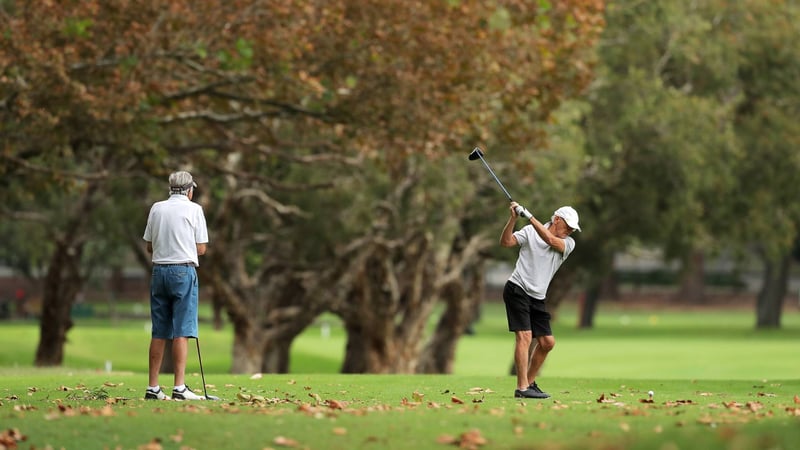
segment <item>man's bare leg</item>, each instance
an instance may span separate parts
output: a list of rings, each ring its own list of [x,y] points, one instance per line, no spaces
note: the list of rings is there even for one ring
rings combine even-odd
[[[521,390],[527,389],[528,383],[528,374],[526,369],[529,365],[529,354],[532,338],[532,332],[529,330],[525,331],[515,331],[515,350],[514,359],[516,368],[517,382],[517,388]]]
[[[536,377],[541,369],[548,354],[554,347],[555,341],[553,336],[537,336],[533,351],[531,352],[529,369],[527,375],[527,381],[531,384],[535,382]]]
[[[166,340],[152,337],[149,350],[149,386],[158,386],[159,384],[158,378],[163,358]]]
[[[173,339],[172,351],[174,370],[174,386],[180,386],[185,384],[185,372],[187,357],[188,338],[184,337],[177,337]]]

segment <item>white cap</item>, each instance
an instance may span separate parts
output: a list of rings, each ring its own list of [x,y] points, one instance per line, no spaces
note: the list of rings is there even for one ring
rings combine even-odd
[[[581,230],[579,223],[579,218],[578,214],[576,210],[570,206],[562,206],[554,212],[553,217],[557,216],[562,218],[566,222],[569,227],[574,229],[580,232]]]

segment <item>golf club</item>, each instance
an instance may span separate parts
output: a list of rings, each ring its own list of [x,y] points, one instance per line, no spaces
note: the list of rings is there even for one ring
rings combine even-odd
[[[509,202],[513,201],[511,196],[484,158],[482,150],[478,147],[475,147],[468,157],[469,160],[473,160],[480,159],[483,164],[489,172],[506,196],[508,198]],[[529,219],[533,216],[527,210],[520,206],[518,206],[516,210],[517,214],[521,215]]]
[[[201,376],[204,392],[205,398],[208,400],[219,400],[219,397],[214,396],[207,393],[206,382],[205,384],[204,374],[201,356],[199,342],[199,338],[195,337],[197,348],[198,358],[200,366]]]

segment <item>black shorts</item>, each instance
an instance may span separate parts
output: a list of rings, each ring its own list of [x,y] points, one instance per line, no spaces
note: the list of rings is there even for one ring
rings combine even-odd
[[[503,297],[506,308],[509,331],[527,331],[532,330],[534,336],[551,336],[552,332],[550,324],[551,317],[550,313],[546,311],[545,300],[538,300],[528,295],[521,287],[508,280],[504,288]]]

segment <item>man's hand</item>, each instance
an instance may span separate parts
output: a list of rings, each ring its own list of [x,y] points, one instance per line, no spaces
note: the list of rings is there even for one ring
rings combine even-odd
[[[525,217],[526,219],[530,219],[533,217],[531,213],[526,209],[520,205],[516,205],[516,207],[514,207],[514,212],[519,216]]]

